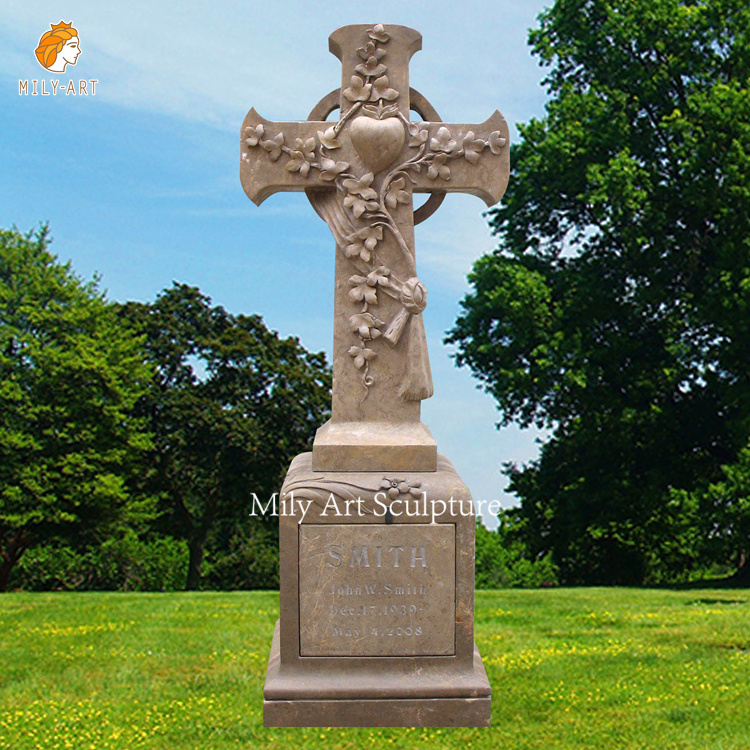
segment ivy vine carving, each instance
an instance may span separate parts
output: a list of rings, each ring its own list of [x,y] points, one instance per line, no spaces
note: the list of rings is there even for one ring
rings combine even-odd
[[[387,64],[389,34],[382,23],[366,31],[366,37],[357,52],[360,60],[342,93],[350,105],[336,123],[312,136],[289,141],[283,132],[267,133],[264,124],[246,128],[243,141],[247,149],[261,148],[273,162],[285,157],[283,168],[305,180],[315,173],[321,181],[330,183],[340,195],[352,231],[346,235],[342,251],[355,270],[348,281],[350,288],[348,295],[354,309],[349,319],[353,342],[348,351],[353,366],[359,370],[364,388],[363,401],[375,380],[370,371],[378,350],[372,346],[379,338],[396,347],[411,316],[420,314],[426,307],[427,290],[415,275],[405,279],[398,278],[378,251],[386,232],[394,239],[408,268],[415,270],[413,256],[394,218],[401,206],[410,208],[411,197],[406,182],[414,182],[413,173],[422,173],[437,186],[451,179],[451,164],[460,158],[475,166],[485,148],[497,156],[507,144],[499,131],[493,131],[485,138],[477,137],[473,131],[455,132],[442,124],[431,137],[427,122],[410,122],[398,109],[399,91],[391,87]],[[336,151],[342,147],[342,133],[365,117],[386,124],[394,154],[384,167],[378,168],[383,153],[361,152],[353,129],[349,131],[349,139],[369,170],[356,175],[350,162],[336,159]],[[376,316],[380,293],[398,301],[400,310],[389,324]],[[405,142],[410,153],[393,167],[394,158],[402,153]],[[380,182],[374,178],[389,169]]]

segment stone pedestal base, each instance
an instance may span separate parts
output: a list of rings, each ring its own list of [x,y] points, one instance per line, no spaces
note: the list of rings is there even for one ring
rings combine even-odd
[[[264,727],[490,727],[490,688],[481,658],[475,645],[474,650],[474,686],[468,687],[466,697],[421,698],[412,697],[372,699],[368,698],[264,700],[263,709]],[[266,681],[266,690],[272,690],[280,682],[279,673],[280,656],[279,645],[279,624],[277,620],[269,660]]]
[[[436,471],[379,472],[375,471],[320,472],[314,469],[313,454],[305,453],[293,459],[279,499],[286,511],[279,516],[280,548],[280,618],[275,630],[264,689],[264,724],[272,726],[489,726],[491,687],[474,640],[474,549],[476,516],[470,494],[448,459],[438,454]]]

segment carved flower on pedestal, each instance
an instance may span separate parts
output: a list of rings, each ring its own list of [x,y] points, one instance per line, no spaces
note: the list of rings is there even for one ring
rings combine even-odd
[[[414,497],[418,498],[422,496],[421,486],[421,482],[410,482],[406,480],[395,478],[390,478],[384,477],[380,484],[380,490],[386,492],[389,498],[393,500],[397,499],[401,495],[408,494]]]

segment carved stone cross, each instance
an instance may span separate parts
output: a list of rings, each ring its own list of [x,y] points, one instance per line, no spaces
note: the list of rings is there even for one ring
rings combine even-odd
[[[342,61],[342,86],[323,98],[304,122],[270,122],[251,109],[242,125],[241,180],[245,192],[257,205],[277,191],[305,191],[317,213],[326,221],[336,241],[332,417],[318,431],[313,448],[314,471],[435,471],[437,451],[430,432],[420,419],[420,401],[431,396],[433,389],[422,316],[428,292],[417,277],[414,244],[414,224],[430,216],[447,192],[468,192],[493,205],[503,195],[509,176],[508,127],[498,110],[481,125],[443,123],[424,97],[409,87],[408,66],[412,54],[421,48],[421,34],[408,27],[378,24],[344,26],[330,35],[330,50]],[[412,192],[432,193],[425,206],[413,211]],[[336,107],[340,109],[339,121],[325,120]],[[409,121],[413,110],[423,121]]]

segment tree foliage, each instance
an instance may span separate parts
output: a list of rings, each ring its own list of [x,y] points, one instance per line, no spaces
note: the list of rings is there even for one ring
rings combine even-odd
[[[187,589],[199,588],[205,552],[208,548],[214,566],[213,584],[221,585],[223,576],[232,588],[250,582],[258,588],[263,581],[247,576],[251,569],[243,550],[273,547],[277,532],[276,519],[250,518],[254,492],[263,504],[280,489],[290,459],[310,447],[316,428],[324,422],[330,401],[330,375],[323,354],[308,353],[295,338],[281,339],[276,332],[269,331],[257,315],[232,315],[191,286],[176,284],[150,304],[128,303],[122,307],[121,316],[145,334],[147,358],[157,374],[140,408],[154,435],[155,448],[152,461],[157,470],[152,491],[163,497],[165,531],[188,541],[190,556]],[[263,563],[255,572],[268,575],[277,566]]]
[[[133,416],[134,404],[144,392],[151,373],[140,357],[140,340],[124,327],[93,281],[85,284],[49,252],[46,228],[23,236],[16,231],[0,231],[0,591],[6,588],[12,568],[29,547],[57,537],[76,544],[101,540],[125,522],[149,517],[153,510],[147,497],[135,500],[130,487],[142,454],[151,444],[142,420]]]
[[[551,550],[565,580],[572,582],[636,582],[657,575],[678,575],[708,553],[698,530],[723,522],[700,497],[707,484],[721,479],[721,467],[734,463],[750,437],[750,7],[744,0],[556,0],[529,37],[535,53],[548,68],[546,115],[521,126],[521,140],[512,150],[514,173],[503,204],[491,218],[501,246],[477,263],[470,278],[473,288],[448,339],[458,345],[457,362],[468,365],[498,402],[504,423],[537,424],[551,431],[538,460],[524,467],[510,467],[511,488],[520,496],[529,540],[539,552]]]
[[[557,574],[549,554],[535,559],[529,555],[529,549],[520,532],[525,519],[520,518],[517,509],[505,509],[498,515],[499,526],[493,531],[488,530],[480,520],[476,524],[475,547],[475,585],[478,589],[547,587],[557,585]]]

